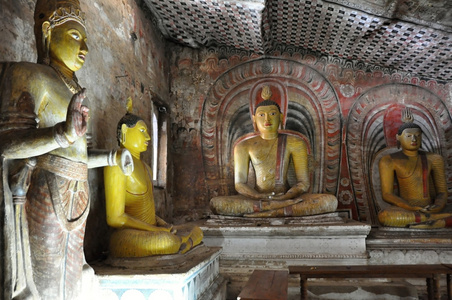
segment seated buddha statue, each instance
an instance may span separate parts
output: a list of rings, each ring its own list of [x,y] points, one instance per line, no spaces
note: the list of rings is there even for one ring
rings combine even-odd
[[[402,113],[402,119],[403,123],[400,127],[396,136],[397,142],[402,150],[389,155],[383,156],[379,163],[382,199],[393,205],[379,212],[378,217],[383,226],[421,228],[433,228],[450,227],[452,223],[452,213],[441,213],[447,204],[447,189],[443,157],[438,154],[419,150],[422,143],[422,132],[420,126],[414,123],[414,119],[410,110],[406,109]],[[394,185],[397,181],[399,193],[395,192]]]
[[[280,123],[283,117],[279,106],[275,101],[270,100],[271,94],[269,87],[264,87],[261,95],[264,100],[257,105],[252,118],[254,127],[259,134],[248,139],[241,140],[234,146],[234,162],[235,188],[239,195],[213,197],[210,202],[211,209],[215,214],[231,216],[256,217],[278,217],[303,216],[334,212],[337,207],[337,200],[334,195],[326,194],[313,194],[307,193],[310,185],[308,166],[308,148],[306,142],[300,137],[279,132]],[[250,161],[255,171],[256,183],[254,188],[247,184]],[[288,181],[289,162],[293,163],[296,176],[296,183],[290,187]]]
[[[120,147],[129,150],[132,155],[134,165],[134,169],[130,175],[125,175],[118,166],[104,167],[107,224],[115,229],[110,240],[110,253],[112,257],[142,257],[156,255],[184,253],[201,243],[204,234],[199,227],[186,225],[172,226],[156,215],[153,193],[152,171],[150,167],[140,159],[140,154],[146,150],[150,141],[150,137],[144,120],[129,112],[119,121],[117,129],[117,136]],[[130,105],[127,110],[132,110]]]

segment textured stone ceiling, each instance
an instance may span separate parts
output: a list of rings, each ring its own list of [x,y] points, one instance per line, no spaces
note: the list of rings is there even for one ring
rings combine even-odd
[[[277,47],[297,47],[332,56],[354,60],[413,73],[423,77],[444,81],[452,81],[452,0],[446,0],[259,0],[237,1],[209,0],[143,0],[151,12],[165,37],[176,42],[193,47],[216,45],[223,45],[264,54],[269,53]]]

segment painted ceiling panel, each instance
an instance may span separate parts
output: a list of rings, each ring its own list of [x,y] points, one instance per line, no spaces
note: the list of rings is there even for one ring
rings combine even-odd
[[[391,68],[442,81],[452,81],[452,1],[444,0],[293,0],[241,1],[200,0],[144,0],[156,19],[165,37],[176,42],[193,47],[223,45],[264,54],[270,52],[278,46],[293,46],[332,56],[361,61],[379,66]]]
[[[262,52],[262,12],[264,5],[257,2],[235,1],[204,1],[200,0],[196,1],[182,0],[178,1],[144,0],[158,17],[163,25],[162,31],[166,37],[181,43],[194,47],[203,46],[213,44],[220,44],[258,52]]]

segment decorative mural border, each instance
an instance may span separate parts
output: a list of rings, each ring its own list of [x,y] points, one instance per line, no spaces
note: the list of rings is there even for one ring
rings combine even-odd
[[[318,51],[314,51],[294,46],[277,45],[264,55],[257,54],[253,52],[234,48],[227,46],[209,47],[205,49],[207,55],[211,54],[220,58],[216,68],[211,66],[209,69],[218,71],[222,70],[223,72],[232,67],[243,62],[260,58],[267,58],[276,57],[293,60],[299,62],[309,65],[325,73],[329,76],[333,76],[337,78],[344,76],[346,70],[351,70],[358,72],[359,76],[366,76],[387,77],[392,81],[411,83],[427,87],[443,98],[450,92],[445,86],[450,85],[449,81],[430,78],[406,72],[393,68],[385,67],[376,65],[359,60],[327,55]],[[327,67],[334,65],[340,67],[331,69]]]

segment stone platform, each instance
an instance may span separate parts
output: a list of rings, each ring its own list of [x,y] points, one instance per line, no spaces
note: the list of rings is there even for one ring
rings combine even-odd
[[[295,218],[242,218],[211,216],[212,217],[200,226],[204,233],[204,243],[210,247],[223,247],[221,259],[244,259],[283,260],[290,264],[300,264],[312,262],[311,260],[323,260],[327,263],[334,261],[343,264],[359,263],[367,260],[368,256],[366,249],[366,238],[370,231],[370,225],[339,217],[337,212],[323,215]]]
[[[110,259],[105,261],[91,264],[100,283],[102,300],[127,300],[131,299],[139,300],[226,300],[226,281],[219,273],[219,260],[221,249],[217,247],[208,247],[203,244],[184,254],[167,255],[139,258]]]
[[[371,229],[370,225],[342,218],[336,213],[315,216],[292,218],[244,218],[213,216],[200,225],[204,233],[204,243],[210,247],[223,247],[220,262],[220,273],[229,280],[228,291],[228,299],[235,299],[245,284],[254,269],[264,269],[287,270],[288,265],[355,264],[367,264],[368,254],[366,250],[366,238]],[[293,286],[300,284],[295,280],[290,280],[289,284]]]

